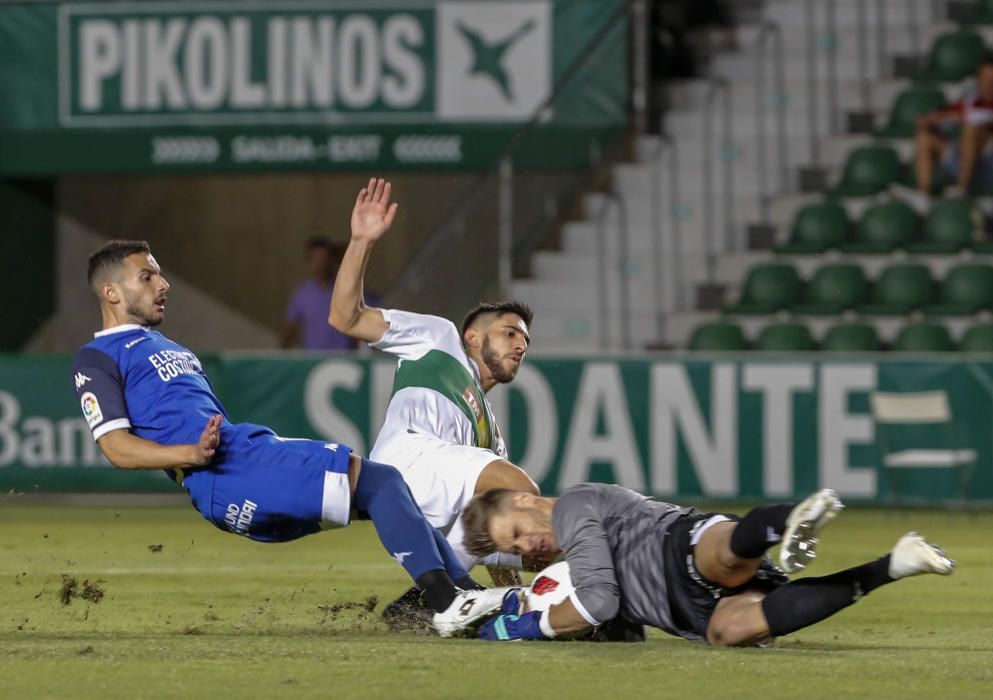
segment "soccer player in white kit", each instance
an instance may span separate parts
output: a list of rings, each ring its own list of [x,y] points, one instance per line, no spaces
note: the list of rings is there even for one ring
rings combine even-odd
[[[507,460],[507,451],[485,393],[495,385],[513,381],[529,347],[530,308],[519,302],[480,305],[467,316],[461,331],[450,321],[440,317],[365,306],[363,290],[365,270],[374,245],[390,229],[398,207],[391,200],[391,184],[375,177],[360,191],[351,218],[351,238],[336,276],[328,322],[338,331],[398,357],[398,367],[385,421],[369,457],[398,468],[428,521],[445,534],[457,556],[468,569],[481,560],[465,551],[460,513],[474,496],[493,488],[512,488],[538,494],[538,487],[523,470]],[[513,583],[516,575],[509,577],[502,568],[521,568],[520,556],[497,555],[484,560],[499,586]]]

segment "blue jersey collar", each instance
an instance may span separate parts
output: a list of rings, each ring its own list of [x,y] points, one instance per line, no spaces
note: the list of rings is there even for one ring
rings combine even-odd
[[[123,324],[94,333],[94,337],[100,337],[118,333],[127,332],[135,330],[143,330],[148,331],[148,328],[135,324]]]

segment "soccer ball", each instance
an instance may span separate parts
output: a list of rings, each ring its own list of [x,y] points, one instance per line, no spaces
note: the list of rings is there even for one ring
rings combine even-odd
[[[575,589],[570,576],[568,562],[560,561],[546,568],[537,575],[529,588],[525,589],[525,610],[530,611],[544,611],[552,606],[565,600]]]

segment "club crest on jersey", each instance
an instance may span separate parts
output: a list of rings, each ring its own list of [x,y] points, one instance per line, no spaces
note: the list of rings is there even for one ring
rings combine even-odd
[[[532,583],[531,590],[534,595],[544,595],[553,591],[558,588],[559,582],[548,576],[540,576]]]
[[[81,407],[88,426],[92,429],[103,420],[102,412],[98,401],[94,394],[90,392],[86,392],[81,397]]]

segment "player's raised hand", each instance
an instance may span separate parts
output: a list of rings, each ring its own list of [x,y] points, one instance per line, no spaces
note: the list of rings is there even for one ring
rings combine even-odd
[[[376,241],[392,226],[398,206],[395,202],[391,203],[391,183],[381,178],[372,178],[366,186],[359,193],[351,217],[351,239],[357,241]]]
[[[209,419],[205,427],[195,448],[196,458],[194,462],[194,466],[204,466],[210,463],[213,458],[220,443],[220,429],[222,421],[222,415],[215,415]]]

